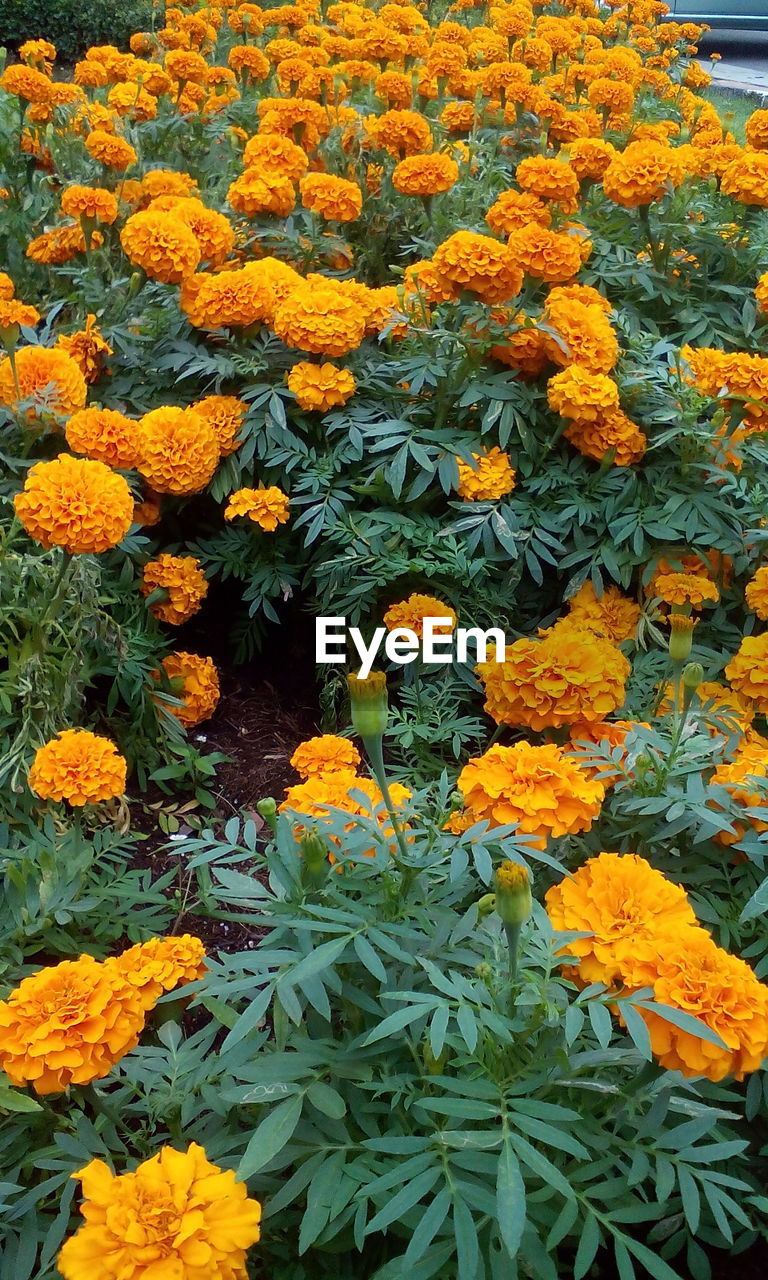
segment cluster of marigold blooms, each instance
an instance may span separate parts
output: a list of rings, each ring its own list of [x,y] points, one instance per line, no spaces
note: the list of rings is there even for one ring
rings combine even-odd
[[[748,964],[717,946],[708,932],[699,925],[685,892],[638,855],[602,852],[546,892],[546,909],[555,930],[588,934],[568,942],[566,952],[578,962],[565,969],[582,988],[598,982],[626,996],[650,987],[656,1002],[697,1017],[720,1038],[721,1044],[702,1038],[647,1009],[638,1009],[648,1028],[652,1050],[664,1068],[680,1070],[685,1076],[705,1076],[716,1082],[730,1075],[741,1080],[746,1073],[759,1069],[768,1054],[768,988],[758,980]]]

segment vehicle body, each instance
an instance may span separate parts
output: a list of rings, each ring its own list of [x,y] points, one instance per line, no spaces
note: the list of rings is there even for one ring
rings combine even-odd
[[[744,31],[768,31],[768,0],[667,0],[671,11],[668,18],[677,22],[705,23],[713,27],[737,29]]]

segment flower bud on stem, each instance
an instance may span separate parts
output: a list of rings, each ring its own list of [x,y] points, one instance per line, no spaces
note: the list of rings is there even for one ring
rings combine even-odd
[[[532,896],[528,869],[523,865],[508,861],[497,868],[494,875],[495,895],[495,909],[504,926],[509,952],[509,978],[514,982],[517,972],[521,928],[532,912]]]
[[[407,860],[408,850],[404,835],[398,819],[392,799],[383,759],[383,735],[387,727],[388,705],[385,672],[370,672],[367,677],[362,678],[351,672],[347,678],[349,687],[352,725],[356,733],[360,736],[391,821],[401,855]],[[400,866],[405,891],[409,887],[414,875],[412,869]]]

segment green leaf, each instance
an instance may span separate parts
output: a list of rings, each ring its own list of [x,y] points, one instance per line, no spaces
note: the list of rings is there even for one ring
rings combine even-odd
[[[338,958],[347,946],[349,939],[345,936],[322,944],[305,957],[292,969],[286,971],[278,984],[278,989],[283,985],[283,981],[293,987],[300,986],[305,979],[314,976],[332,965]]]
[[[404,1257],[406,1263],[414,1262],[421,1258],[442,1226],[450,1208],[452,1199],[449,1187],[443,1187],[432,1200],[429,1206],[420,1218],[411,1238]]]
[[[5,1084],[0,1084],[0,1110],[18,1113],[26,1113],[43,1111],[43,1106],[30,1096]]]
[[[346,1113],[346,1104],[341,1094],[322,1081],[316,1080],[308,1087],[306,1095],[311,1104],[328,1117],[335,1120],[340,1120]]]
[[[585,1219],[583,1228],[576,1254],[573,1272],[573,1280],[582,1280],[593,1262],[601,1241],[600,1227],[593,1213],[588,1213]]]
[[[372,1219],[367,1225],[365,1232],[366,1236],[376,1231],[383,1231],[391,1224],[399,1220],[429,1192],[442,1173],[441,1165],[436,1163],[402,1187]]]
[[[700,1019],[679,1009],[653,1001],[636,1000],[633,1005],[638,1008],[643,1008],[658,1015],[662,1019],[671,1023],[681,1030],[724,1049],[728,1047],[716,1032]]]
[[[456,1245],[457,1265],[456,1280],[475,1280],[479,1261],[479,1246],[476,1228],[472,1215],[458,1185],[456,1189],[456,1195],[454,1201],[454,1229]]]
[[[426,1006],[415,1007],[411,1006],[399,1010],[385,1018],[378,1026],[374,1028],[362,1042],[362,1046],[365,1047],[392,1034],[403,1029],[424,1015],[426,1011]]]
[[[300,1119],[303,1105],[303,1095],[297,1094],[287,1099],[270,1112],[257,1128],[247,1146],[237,1171],[238,1180],[244,1181],[262,1169],[280,1153],[289,1141]]]
[[[500,1236],[510,1259],[514,1259],[518,1252],[526,1221],[526,1189],[520,1170],[519,1163],[508,1140],[505,1140],[499,1160],[496,1187],[496,1199],[497,1221]]]

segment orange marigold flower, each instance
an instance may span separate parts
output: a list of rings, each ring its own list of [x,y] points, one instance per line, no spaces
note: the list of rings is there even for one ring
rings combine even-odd
[[[174,696],[180,699],[181,705],[164,704],[167,710],[176,717],[186,729],[193,728],[211,716],[218,705],[220,690],[218,674],[215,664],[210,658],[179,651],[167,655],[162,661],[162,668]],[[153,678],[157,683],[161,678],[160,672],[154,672]]]
[[[578,176],[567,161],[538,155],[525,158],[516,166],[515,177],[520,187],[540,199],[555,202],[567,213],[573,213],[578,209],[580,189]]]
[[[27,246],[26,255],[32,261],[46,265],[60,265],[70,260],[80,253],[84,253],[86,248],[84,234],[79,224],[68,224],[56,227],[34,238]],[[103,235],[97,231],[91,235],[90,244],[92,248],[103,245]]]
[[[241,442],[238,437],[249,408],[246,402],[233,396],[212,395],[190,406],[191,410],[206,421],[215,433],[222,457],[227,457],[238,449]]]
[[[103,188],[78,185],[72,185],[65,189],[61,198],[61,208],[63,213],[73,218],[88,218],[101,223],[112,224],[117,219],[119,210],[116,197],[112,192]]]
[[[27,418],[34,419],[44,413],[66,416],[82,408],[86,404],[87,392],[86,382],[78,365],[64,350],[31,345],[18,349],[15,354],[15,373],[9,357],[0,362],[0,402],[16,411],[22,401],[33,400],[33,405],[27,411]]]
[[[557,283],[571,280],[581,268],[582,256],[577,237],[533,223],[512,232],[509,241],[509,248],[514,258],[526,274],[549,283]]]
[[[761,566],[745,588],[745,597],[748,607],[762,620],[768,620],[768,566]]]
[[[623,152],[617,152],[603,174],[602,183],[606,196],[615,203],[630,208],[646,205],[660,198],[670,186],[679,183],[684,175],[676,159],[672,148],[654,141],[639,141],[631,143]]]
[[[721,189],[724,194],[731,196],[741,203],[766,208],[768,207],[768,153],[761,151],[745,151],[728,165],[722,175],[721,182]]]
[[[768,151],[768,110],[759,109],[752,112],[745,123],[745,133],[748,146],[757,151]]]
[[[716,1082],[730,1075],[742,1080],[746,1073],[759,1069],[768,1053],[768,988],[759,981],[747,963],[719,948],[703,929],[674,932],[659,943],[653,980],[654,998],[658,1003],[679,1009],[702,1021],[716,1033],[725,1044],[725,1049],[681,1028],[648,1010],[640,1011],[649,1029],[652,1050],[662,1066],[669,1070],[678,1070],[687,1077],[705,1076]]]
[[[184,49],[173,49],[168,52],[165,59],[165,69],[170,77],[176,81],[205,83],[209,68],[206,59],[200,54],[192,50]]]
[[[139,422],[140,455],[138,469],[156,492],[186,495],[198,492],[206,486],[213,476],[220,458],[219,443],[215,432],[207,421],[192,410],[169,406],[156,409],[144,415]]]
[[[706,600],[717,602],[719,595],[718,587],[707,577],[703,575],[680,573],[670,573],[666,574],[657,574],[654,579],[654,591],[667,603],[673,605],[691,605],[695,608],[701,608]]]
[[[759,310],[768,315],[768,272],[761,275],[755,288],[755,296]]]
[[[238,1280],[246,1275],[246,1252],[260,1237],[261,1205],[248,1197],[246,1185],[236,1181],[235,1174],[209,1162],[202,1147],[192,1142],[184,1153],[166,1146],[131,1172],[117,1177],[102,1160],[95,1159],[77,1173],[82,1185],[85,1202],[81,1209],[86,1222],[61,1248],[56,1264],[65,1280],[91,1280],[97,1267],[100,1280],[137,1280],[163,1270],[177,1280],[196,1280],[202,1269],[206,1280]]]
[[[532,223],[548,227],[551,221],[551,212],[539,197],[527,191],[521,192],[511,189],[500,193],[486,215],[486,222],[495,234],[508,236]]]
[[[355,378],[349,370],[341,369],[329,362],[318,363],[306,362],[299,362],[292,367],[287,376],[287,385],[296,397],[301,408],[310,411],[314,410],[324,412],[335,406],[342,406],[351,398],[356,388]]]
[[[569,164],[579,179],[600,180],[613,159],[617,153],[616,148],[612,144],[601,138],[586,137],[575,139],[568,144],[567,153]]]
[[[13,281],[9,275],[4,272],[0,272],[0,300],[5,301],[9,301],[13,299],[15,294],[15,286]]]
[[[290,763],[303,779],[325,774],[351,771],[355,772],[361,763],[361,757],[356,747],[347,739],[331,734],[326,734],[311,738],[299,744],[291,758]]]
[[[269,60],[260,49],[252,45],[234,45],[230,50],[228,56],[228,65],[235,73],[243,73],[249,82],[261,82],[269,76],[271,68]]]
[[[123,138],[109,132],[104,129],[97,129],[89,133],[85,141],[86,148],[93,159],[103,164],[107,167],[123,172],[137,162],[137,154],[132,145]]]
[[[620,409],[593,420],[580,419],[570,423],[563,433],[565,438],[585,456],[602,463],[610,453],[615,466],[633,466],[643,458],[647,445],[647,440],[643,432]]]
[[[131,470],[136,467],[139,455],[138,424],[118,411],[108,409],[86,408],[69,417],[65,430],[67,443],[73,451],[120,470]]]
[[[349,180],[322,173],[313,173],[301,179],[299,189],[304,207],[330,221],[348,222],[356,220],[361,213],[363,200],[362,192],[358,184]]]
[[[55,46],[49,41],[42,39],[30,39],[20,45],[18,51],[21,61],[39,68],[48,76],[53,67],[57,54]]]
[[[503,452],[496,446],[485,452],[472,455],[477,466],[473,467],[457,457],[459,476],[458,494],[466,501],[491,501],[499,499],[515,489],[516,475],[510,463],[509,455]]]
[[[428,121],[416,112],[406,109],[391,109],[378,116],[367,116],[364,121],[366,131],[376,145],[399,159],[422,152],[432,151],[433,143],[432,134]]]
[[[522,286],[522,273],[513,254],[507,246],[489,237],[469,231],[457,231],[438,247],[433,256],[434,267],[438,274],[457,287],[477,294],[483,301],[493,303],[507,301],[518,293]]]
[[[413,592],[406,600],[391,605],[384,615],[384,624],[389,631],[404,628],[411,630],[419,637],[423,636],[425,618],[443,620],[443,625],[434,627],[435,634],[445,634],[453,631],[457,621],[457,615],[449,605],[437,598]]]
[[[193,178],[185,172],[166,169],[154,169],[147,172],[142,178],[140,184],[142,198],[149,203],[160,197],[171,196],[181,199],[191,196],[195,192],[197,184]]]
[[[228,219],[222,214],[208,208],[196,197],[160,197],[152,203],[150,210],[170,213],[184,223],[193,233],[200,249],[201,260],[212,266],[220,265],[227,259],[233,250],[235,239],[234,229]]]
[[[197,327],[214,330],[225,327],[237,327],[248,328],[252,325],[272,320],[277,302],[304,281],[291,267],[270,258],[246,263],[243,267],[209,274],[201,273],[187,278],[182,287],[180,304],[190,322]]]
[[[619,396],[617,384],[603,373],[593,373],[576,364],[572,364],[552,377],[547,384],[547,399],[550,408],[564,417],[579,422],[597,421],[619,408]]]
[[[240,516],[246,516],[267,532],[274,532],[279,524],[285,524],[289,518],[289,497],[276,486],[263,488],[241,489],[231,494],[224,512],[225,519],[230,520]]]
[[[38,749],[29,773],[29,787],[42,799],[64,800],[75,808],[90,803],[97,803],[122,795],[125,790],[127,764],[112,742],[87,730],[67,729]]]
[[[14,298],[7,300],[0,298],[0,332],[16,329],[18,327],[26,327],[33,328],[38,324],[41,318],[39,311],[35,307],[22,303]],[[6,331],[5,336],[6,342],[9,336]]]
[[[630,663],[613,643],[589,631],[569,627],[566,635],[554,629],[540,639],[524,638],[507,647],[505,661],[480,663],[477,668],[486,696],[485,709],[497,723],[540,730],[585,721],[603,720],[618,709],[624,701],[626,681],[630,672]]]
[[[289,139],[277,134],[257,134],[247,141],[243,155],[243,162],[246,169],[254,167],[262,170],[279,172],[292,183],[298,181],[306,171],[309,163],[305,150]]]
[[[150,612],[161,621],[174,625],[181,625],[200,610],[202,602],[208,591],[208,582],[200,567],[199,561],[194,556],[177,556],[164,553],[144,566],[140,588],[141,594],[146,597],[159,590],[164,593],[164,597],[150,604]]]
[[[194,233],[186,223],[172,212],[163,212],[152,208],[130,215],[120,235],[121,244],[130,262],[142,268],[149,277],[167,283],[179,283],[194,272],[201,260],[201,248]]]
[[[762,714],[768,713],[768,632],[757,636],[745,636],[736,654],[725,668],[725,675],[733,689],[754,704],[758,712]]]
[[[768,787],[768,750],[756,743],[743,742],[732,761],[718,766],[712,775],[711,784],[723,786],[737,804],[743,806],[745,810],[766,808]],[[733,832],[723,829],[715,837],[719,843],[727,846],[742,841],[749,827],[758,833],[768,831],[768,823],[746,812],[743,822],[731,820],[731,825],[735,828]]]
[[[56,341],[55,348],[68,354],[79,366],[87,383],[91,384],[97,381],[103,370],[105,359],[113,353],[113,349],[104,338],[95,322],[96,318],[94,314],[88,314],[85,328],[70,335],[59,335]]]
[[[16,513],[27,533],[45,548],[59,546],[71,554],[102,552],[119,544],[125,536],[132,522],[134,503],[126,480],[100,461],[75,458],[65,453],[52,460],[38,462],[28,471],[23,490],[13,498]]]
[[[637,603],[624,596],[616,586],[609,586],[598,598],[593,582],[589,580],[582,585],[579,591],[568,600],[569,616],[582,627],[606,638],[617,644],[635,638],[642,611]]]
[[[294,210],[296,199],[293,183],[281,170],[272,170],[266,165],[249,168],[228,187],[227,199],[233,210],[251,217],[264,213],[273,214],[280,217],[286,217]]]
[[[547,839],[588,830],[599,814],[605,793],[604,784],[585,772],[554,743],[538,746],[522,741],[510,747],[495,745],[481,756],[470,760],[459,776],[457,786],[464,799],[465,813],[460,818],[470,817],[473,821],[488,820],[492,827],[516,823],[521,834],[533,835],[536,847],[545,848]]]
[[[434,152],[406,157],[396,165],[392,175],[392,183],[396,190],[402,194],[426,198],[448,191],[458,181],[459,169],[455,160],[443,153]]]
[[[319,819],[331,817],[331,809],[336,808],[355,816],[368,815],[372,809],[376,810],[377,820],[390,847],[394,847],[394,832],[379,788],[370,778],[358,776],[352,769],[344,770],[339,769],[311,775],[302,783],[286,788],[285,798],[279,806],[279,812],[300,814]],[[398,783],[390,784],[390,797],[395,808],[400,809],[410,797],[410,790]],[[364,851],[364,856],[375,857],[375,847]],[[336,863],[336,856],[329,852],[329,862]],[[367,798],[367,803],[357,798],[358,792]]]
[[[136,1046],[146,1017],[138,993],[116,971],[86,954],[43,969],[25,978],[0,1006],[0,1064],[13,1085],[20,1087],[30,1083],[38,1094],[63,1093],[71,1084],[84,1085],[108,1075],[117,1061]]]
[[[287,346],[317,354],[336,357],[342,356],[359,347],[365,334],[366,316],[358,301],[343,287],[343,283],[317,276],[311,281],[302,281],[277,306],[273,321],[274,331]]]
[[[646,984],[649,972],[653,974],[659,937],[684,931],[687,938],[697,926],[696,917],[685,892],[639,855],[601,852],[548,890],[545,896],[547,913],[554,929],[561,932],[576,932],[590,935],[569,941],[566,950],[579,961],[575,975],[583,987],[598,981],[608,987],[626,985],[638,988]]]
[[[0,79],[0,88],[10,95],[25,99],[28,103],[44,104],[50,101],[54,86],[49,77],[33,67],[19,64],[13,64],[5,68]]]
[[[142,943],[138,943],[116,956],[108,958],[106,964],[112,968],[139,993],[144,1010],[150,1010],[163,994],[202,978],[206,972],[204,944],[196,936],[186,934],[178,936],[156,937]]]

